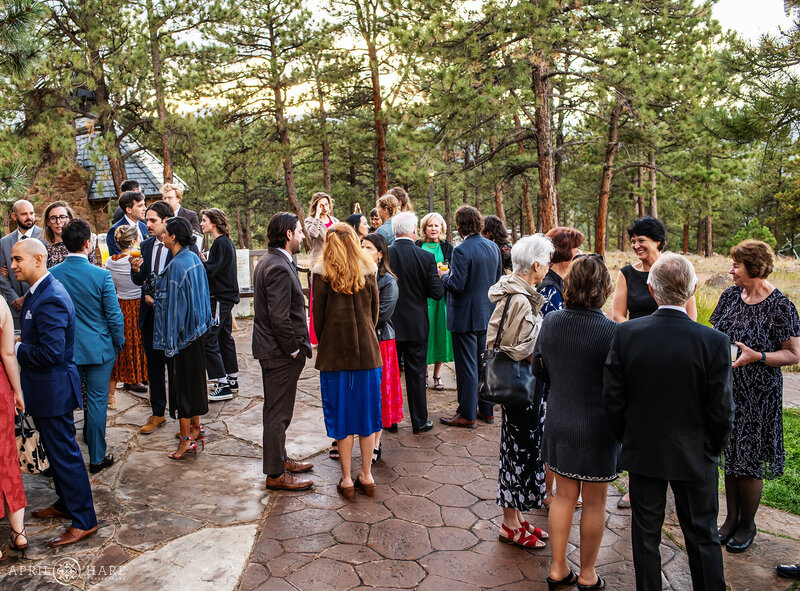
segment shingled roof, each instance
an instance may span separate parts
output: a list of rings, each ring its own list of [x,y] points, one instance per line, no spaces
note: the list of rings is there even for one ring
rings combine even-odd
[[[107,157],[94,144],[100,137],[100,129],[96,120],[85,117],[78,117],[75,122],[78,165],[93,174],[87,192],[87,198],[90,202],[113,200],[117,198]],[[163,183],[163,165],[160,159],[140,144],[129,135],[121,141],[120,150],[122,154],[132,153],[125,161],[127,179],[137,180],[143,193],[148,198],[160,198],[160,188]],[[175,174],[173,183],[187,190],[189,186]],[[115,123],[116,132],[121,135],[122,129]]]

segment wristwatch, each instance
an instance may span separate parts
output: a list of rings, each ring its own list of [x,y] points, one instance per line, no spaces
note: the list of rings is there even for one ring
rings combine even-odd
[[[766,364],[767,359],[766,358],[766,353],[764,352],[761,353],[761,360],[759,361],[763,364]]]

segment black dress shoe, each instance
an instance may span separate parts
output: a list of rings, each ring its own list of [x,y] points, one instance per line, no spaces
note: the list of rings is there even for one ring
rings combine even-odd
[[[398,425],[397,423],[393,423],[388,427],[384,429],[392,433],[397,433],[398,431]]]
[[[430,421],[425,422],[421,427],[413,429],[413,433],[416,434],[429,431],[432,429],[433,425],[434,424]]]
[[[796,580],[800,580],[800,563],[789,565],[780,565],[776,566],[776,571],[779,576],[790,579]]]
[[[93,474],[97,473],[110,466],[114,464],[114,458],[112,454],[107,454],[103,460],[96,464],[90,464],[89,471]]]
[[[752,535],[746,540],[742,542],[738,542],[733,538],[730,539],[725,546],[727,551],[731,553],[741,553],[746,551],[750,546],[757,532],[755,530]]]
[[[718,532],[720,540],[720,545],[725,546],[732,537],[733,535],[734,534],[730,533],[726,535],[721,534],[718,529]]]

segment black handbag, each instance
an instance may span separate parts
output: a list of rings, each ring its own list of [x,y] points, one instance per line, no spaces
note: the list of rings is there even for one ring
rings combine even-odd
[[[512,296],[508,296],[500,321],[493,347],[484,351],[479,376],[479,399],[486,403],[523,407],[528,406],[533,402],[535,393],[535,379],[531,370],[531,363],[526,360],[516,361],[499,349],[508,307]]]

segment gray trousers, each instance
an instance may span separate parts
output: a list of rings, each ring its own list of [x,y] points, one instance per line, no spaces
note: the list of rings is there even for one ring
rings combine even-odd
[[[305,365],[306,357],[299,353],[296,358],[286,356],[280,359],[259,360],[262,370],[262,382],[264,395],[263,416],[263,474],[282,474],[287,456],[285,448],[286,431],[292,420],[298,379]]]

